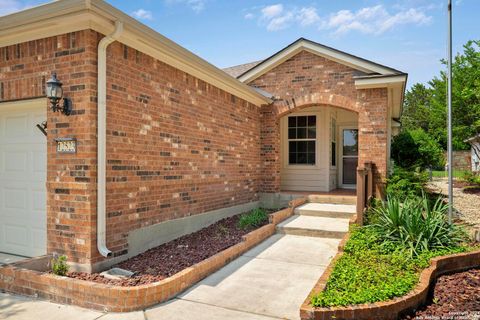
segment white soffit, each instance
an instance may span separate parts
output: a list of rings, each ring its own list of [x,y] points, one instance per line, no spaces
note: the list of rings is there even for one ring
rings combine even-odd
[[[356,89],[364,89],[375,88],[401,86],[406,83],[407,78],[407,74],[401,74],[399,75],[384,76],[360,77],[354,78],[355,82]]]

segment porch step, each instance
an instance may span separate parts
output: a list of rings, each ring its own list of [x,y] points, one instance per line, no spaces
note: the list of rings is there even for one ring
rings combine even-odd
[[[295,209],[295,214],[299,215],[320,217],[335,218],[350,219],[356,212],[356,206],[348,204],[340,204],[318,203],[307,203],[301,206],[300,206]]]
[[[311,203],[335,204],[356,205],[356,196],[352,195],[335,195],[327,194],[325,195],[308,195],[307,200]]]
[[[335,218],[313,216],[301,215],[294,215],[277,226],[277,232],[281,234],[289,234],[293,235],[314,237],[329,238],[334,238],[338,239],[343,237],[347,233],[349,226],[349,219]]]

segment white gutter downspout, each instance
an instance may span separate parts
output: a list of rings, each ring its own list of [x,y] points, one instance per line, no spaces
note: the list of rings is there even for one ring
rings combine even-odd
[[[97,142],[97,246],[98,250],[102,256],[107,257],[111,256],[112,252],[106,247],[106,98],[107,94],[106,85],[106,52],[108,45],[115,41],[123,31],[123,23],[119,21],[115,21],[115,30],[110,34],[101,39],[98,45],[98,53],[97,98],[97,119],[98,123]]]

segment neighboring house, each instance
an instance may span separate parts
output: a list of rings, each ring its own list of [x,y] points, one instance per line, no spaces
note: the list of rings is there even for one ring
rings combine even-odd
[[[471,170],[474,172],[479,172],[480,170],[480,134],[466,140],[466,142],[470,143],[471,147]]]
[[[339,188],[355,188],[357,166],[370,161],[374,163],[376,189],[379,196],[388,168],[391,136],[400,116],[407,75],[399,71],[301,38],[264,61],[231,68],[222,71],[101,0],[65,0],[54,2],[0,18],[0,251],[28,256],[55,252],[66,255],[76,270],[98,270],[179,236],[196,230],[223,217],[242,212],[260,205],[274,205],[281,192],[329,191]],[[71,99],[73,112],[69,116],[51,110],[44,86],[53,71],[63,83],[64,97]],[[36,126],[47,120],[46,136]]]

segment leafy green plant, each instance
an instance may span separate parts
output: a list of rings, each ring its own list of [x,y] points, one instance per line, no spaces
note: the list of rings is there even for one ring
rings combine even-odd
[[[476,173],[469,171],[464,171],[461,178],[462,180],[471,184],[475,186],[480,186],[480,175],[477,173]]]
[[[371,198],[370,202],[368,206],[368,210],[366,210],[364,218],[364,224],[366,225],[370,225],[375,224],[377,223],[379,219],[377,211],[376,211],[372,209],[377,208],[383,204],[383,201],[379,199],[375,198]]]
[[[398,166],[395,166],[392,174],[387,180],[387,185],[386,189],[387,193],[387,197],[393,196],[398,198],[403,199],[411,197],[421,196],[428,181],[428,175],[426,172],[418,170],[409,170],[402,168]]]
[[[243,214],[240,218],[238,224],[239,228],[244,230],[261,226],[264,222],[268,220],[268,215],[265,209],[259,208],[255,208],[257,209],[254,209],[248,213]]]
[[[324,290],[313,296],[311,302],[313,306],[322,307],[342,306],[383,301],[404,295],[414,288],[418,281],[421,270],[429,266],[430,259],[437,256],[467,251],[467,247],[449,247],[421,253],[419,256],[413,257],[397,243],[390,243],[386,247],[382,241],[382,235],[377,228],[372,226],[362,227],[354,226],[351,231],[351,235],[344,248],[344,253],[336,263]]]
[[[392,142],[391,154],[392,158],[398,166],[409,169],[418,167],[422,170],[431,167],[433,168],[444,167],[444,158],[443,151],[439,143],[422,129],[415,129],[413,130],[405,130],[395,137]]]
[[[66,275],[69,269],[69,267],[67,263],[67,258],[64,254],[59,256],[55,255],[54,256],[51,261],[51,265],[52,271],[55,275],[63,276],[67,276]]]
[[[447,221],[448,205],[443,202],[442,198],[438,198],[432,205],[429,198],[425,195],[420,198],[406,198],[402,203],[399,197],[390,196],[385,204],[372,209],[378,216],[378,222],[374,226],[378,231],[381,236],[382,242],[386,245],[393,244],[398,245],[408,251],[411,256],[417,256],[424,252],[451,247],[457,247],[461,243],[467,239],[466,231],[461,227]]]

